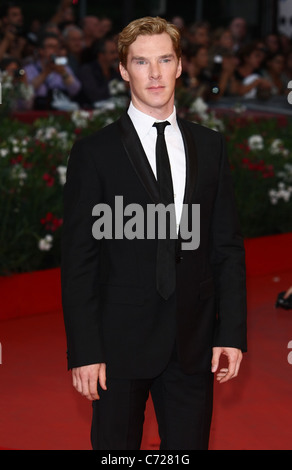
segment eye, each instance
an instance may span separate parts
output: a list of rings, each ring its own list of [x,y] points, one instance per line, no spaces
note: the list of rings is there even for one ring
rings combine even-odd
[[[171,61],[171,59],[169,58],[162,58],[161,61],[162,63],[166,63]]]

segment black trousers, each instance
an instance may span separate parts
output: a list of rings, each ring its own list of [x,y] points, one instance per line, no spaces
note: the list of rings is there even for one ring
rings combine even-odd
[[[213,373],[187,375],[183,373],[176,358],[173,358],[161,375],[152,379],[129,380],[125,379],[107,379],[107,391],[100,390],[100,400],[93,401],[93,409],[91,433],[91,441],[93,450],[139,450],[141,444],[146,403],[150,392],[153,400],[161,442],[160,450],[207,450],[208,446],[213,406]]]

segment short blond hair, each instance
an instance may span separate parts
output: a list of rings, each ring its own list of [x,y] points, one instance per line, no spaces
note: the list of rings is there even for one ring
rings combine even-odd
[[[119,35],[118,42],[118,49],[119,59],[124,68],[126,69],[128,52],[129,46],[136,40],[139,35],[153,35],[167,33],[171,38],[177,58],[180,59],[181,55],[181,51],[180,32],[176,26],[159,17],[144,17],[133,21],[126,26]]]

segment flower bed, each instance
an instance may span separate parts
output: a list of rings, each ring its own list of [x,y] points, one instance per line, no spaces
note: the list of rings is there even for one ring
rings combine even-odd
[[[90,112],[78,110],[68,114],[39,119],[32,124],[28,124],[9,118],[3,119],[1,123],[0,152],[0,185],[1,191],[0,212],[1,216],[0,239],[0,275],[33,271],[58,267],[60,263],[60,237],[62,226],[62,191],[66,176],[66,165],[71,146],[76,138],[87,135],[115,120],[123,110],[118,107],[109,107]],[[225,133],[241,222],[245,237],[256,237],[266,235],[292,232],[291,212],[292,208],[292,155],[291,150],[292,126],[291,121],[285,118],[259,119],[246,119],[237,114],[232,117],[218,118],[203,107],[192,106],[189,110],[178,108],[179,114]]]

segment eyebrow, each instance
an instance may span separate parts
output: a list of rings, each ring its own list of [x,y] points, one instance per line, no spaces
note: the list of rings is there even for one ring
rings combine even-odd
[[[165,54],[158,57],[159,59],[172,58],[174,57],[174,54],[172,53],[168,53],[170,54]],[[133,56],[131,60],[131,61],[142,60],[146,60],[147,58],[148,57],[140,56]]]

